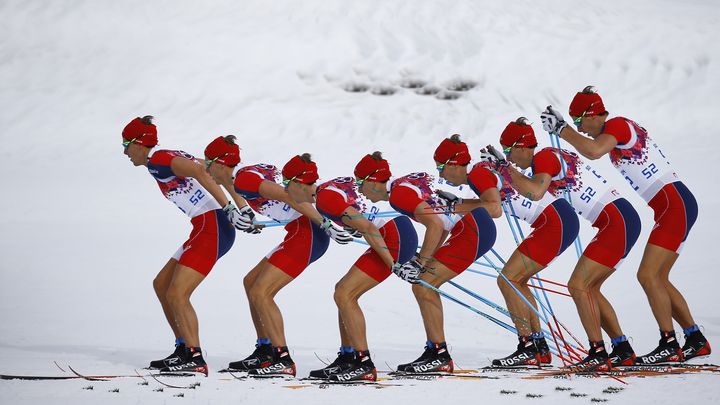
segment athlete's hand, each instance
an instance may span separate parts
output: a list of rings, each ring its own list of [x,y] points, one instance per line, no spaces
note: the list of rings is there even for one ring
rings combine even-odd
[[[410,283],[415,284],[419,283],[419,278],[423,271],[423,266],[418,262],[416,258],[414,258],[404,264],[396,263],[392,268],[392,272],[400,278]]]
[[[247,225],[247,228],[254,228],[253,226],[253,222],[255,217],[255,213],[249,205],[246,205],[240,208],[239,209],[239,210],[241,217]]]
[[[442,202],[444,206],[444,210],[447,212],[454,212],[455,204],[462,204],[462,199],[458,197],[454,194],[443,190],[436,190],[436,194]]]
[[[495,169],[496,171],[500,171],[507,167],[509,163],[505,158],[503,154],[491,145],[487,145],[485,148],[481,149],[480,161],[488,163],[492,169]]]
[[[353,228],[348,226],[344,226],[343,229],[354,238],[359,238],[363,237],[363,234],[359,231]]]
[[[561,132],[567,125],[561,113],[560,113],[551,106],[548,106],[540,115],[543,126],[543,128],[546,132],[558,134],[558,137]]]
[[[353,240],[353,237],[348,233],[342,229],[333,224],[331,220],[327,218],[323,218],[322,222],[321,227],[328,235],[331,238],[336,242],[340,244],[347,244]]]
[[[259,234],[264,227],[263,225],[254,225],[244,230],[244,232],[251,234]]]
[[[239,210],[232,202],[228,202],[226,206],[222,208],[223,212],[226,214],[229,220],[234,227],[239,230],[244,231],[252,226],[252,222],[254,217],[254,214],[248,205]]]
[[[480,151],[480,155],[479,160],[480,162],[484,162],[493,163],[495,159],[493,155],[492,154],[488,152],[487,147],[486,148],[482,148]]]

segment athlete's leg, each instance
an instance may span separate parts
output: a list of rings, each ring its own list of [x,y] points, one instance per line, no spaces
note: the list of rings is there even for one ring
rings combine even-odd
[[[683,296],[669,280],[669,274],[676,261],[680,254],[673,252],[662,265],[660,275],[671,302],[672,316],[680,325],[684,329],[696,324],[690,312],[689,306]]]
[[[615,338],[624,335],[620,326],[615,310],[601,291],[601,287],[610,275],[615,272],[609,272],[597,282],[596,288],[593,289],[594,297],[596,303],[599,310],[601,326],[604,331],[612,338]]]
[[[176,267],[172,280],[167,290],[167,299],[172,309],[179,332],[187,347],[200,347],[197,316],[193,307],[190,301],[190,297],[199,284],[204,280],[205,276],[191,268],[178,264]]]
[[[368,350],[365,319],[362,311],[358,303],[358,299],[366,292],[379,284],[376,280],[369,276],[354,265],[343,278],[336,284],[334,298],[339,310],[339,316],[341,324],[341,340],[344,328],[346,335],[345,341],[341,346],[351,346],[357,351],[363,351]],[[350,344],[346,343],[348,339]]]
[[[338,310],[338,321],[340,337],[341,345],[343,347],[352,347],[352,343],[349,335],[345,326],[345,323],[342,317],[342,314],[340,310]]]
[[[278,268],[268,263],[268,265],[258,276],[250,289],[249,296],[265,331],[275,347],[282,347],[286,346],[286,342],[284,332],[284,327],[282,315],[274,299],[279,290],[291,282],[293,278]]]
[[[440,295],[435,291],[420,284],[413,284],[412,290],[419,305],[428,341],[438,343],[445,342],[443,311]],[[420,279],[437,288],[449,280],[459,275],[439,262],[434,260],[428,264],[428,270],[421,275]]]
[[[672,317],[673,313],[672,303],[663,272],[666,266],[674,262],[672,258],[677,256],[676,252],[648,243],[644,252],[637,275],[638,280],[643,288],[647,297],[654,316],[661,331],[673,331]]]
[[[264,328],[256,309],[250,299],[250,289],[261,272],[270,265],[268,262],[267,258],[263,258],[243,279],[243,283],[248,301],[251,316],[256,332],[258,339],[269,338],[267,332]]]
[[[173,332],[176,339],[182,337],[176,323],[172,308],[167,298],[167,290],[171,283],[178,261],[171,258],[159,272],[153,281],[153,288],[161,304],[165,317]]]
[[[524,255],[517,250],[515,250],[503,268],[502,273],[505,277],[498,277],[497,282],[511,315],[520,336],[527,336],[534,332],[540,332],[541,328],[539,319],[535,311],[528,307],[526,302],[518,295],[513,286],[524,295],[537,311],[537,304],[527,284],[528,280],[535,274],[545,268],[545,267]],[[505,281],[506,277],[513,284],[511,285]]]
[[[583,326],[588,337],[591,342],[595,342],[602,341],[601,322],[602,315],[600,306],[597,300],[601,282],[613,273],[614,269],[603,265],[585,256],[581,256],[568,283],[568,289],[574,301]]]

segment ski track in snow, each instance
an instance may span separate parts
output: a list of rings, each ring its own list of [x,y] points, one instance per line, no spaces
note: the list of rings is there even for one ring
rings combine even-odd
[[[539,2],[461,1],[220,1],[203,6],[187,1],[92,1],[54,2],[7,0],[0,3],[0,156],[6,191],[0,219],[0,374],[58,374],[54,360],[88,374],[128,373],[171,350],[172,337],[152,291],[152,278],[189,232],[188,221],[163,199],[144,169],[133,168],[122,153],[119,132],[132,116],[155,114],[162,148],[179,148],[200,156],[206,144],[219,134],[238,134],[244,162],[282,164],[295,153],[312,152],[324,179],[351,174],[354,163],[366,153],[382,149],[396,175],[433,170],[432,151],[443,137],[459,132],[474,151],[497,140],[506,123],[523,114],[531,119],[542,146],[549,145],[537,115],[549,103],[564,111],[575,92],[589,84],[597,85],[610,111],[638,120],[667,151],[680,176],[700,201],[700,216],[672,276],[712,344],[720,346],[720,327],[715,290],[719,280],[714,257],[720,195],[713,187],[714,165],[698,162],[719,146],[713,123],[719,107],[720,73],[718,66],[720,5],[713,1],[607,1],[601,6],[563,0]],[[154,392],[155,382],[140,387],[137,380],[36,382],[0,381],[0,403],[148,403],[232,401],[322,403],[345,401],[385,403],[488,399],[498,403],[587,403],[594,397],[627,402],[719,401],[720,388],[716,374],[630,379],[623,393],[608,395],[601,390],[620,384],[610,379],[439,381],[413,382],[410,387],[337,387],[290,390],[270,382],[222,380],[215,374],[178,399],[175,391]],[[212,371],[250,353],[255,339],[242,286],[242,276],[284,236],[280,229],[268,229],[259,236],[241,235],[193,298],[201,323],[201,337]],[[277,296],[299,377],[321,366],[313,353],[331,359],[339,343],[332,287],[365,247],[332,245],[327,254]],[[362,298],[372,355],[380,369],[416,358],[425,340],[417,305],[407,285],[392,277]],[[638,354],[652,350],[657,342],[657,328],[635,274],[652,222],[652,213],[605,159],[594,163],[639,210],[644,229],[633,252],[604,288]],[[456,363],[474,369],[515,349],[515,337],[453,303],[445,302],[446,334]],[[418,93],[407,82],[416,80],[443,91],[461,80],[476,84],[452,101]],[[499,303],[503,301],[493,279],[466,273],[456,281]],[[571,300],[553,296],[554,310],[582,342],[586,340]],[[541,275],[565,283],[577,259],[571,247]],[[516,246],[502,218],[495,249],[507,257]],[[587,244],[594,231],[581,220],[581,239]],[[589,397],[573,398],[556,386],[566,386]],[[364,92],[345,91],[348,85],[368,86]],[[492,310],[467,297],[466,301],[492,314]],[[393,89],[394,95],[376,95],[377,89]],[[518,390],[514,395],[500,395],[502,389]],[[720,362],[716,353],[707,362]]]

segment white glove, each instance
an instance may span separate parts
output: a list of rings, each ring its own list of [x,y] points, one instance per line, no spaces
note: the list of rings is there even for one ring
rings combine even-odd
[[[244,230],[245,233],[254,234],[259,234],[263,228],[258,226],[252,226]]]
[[[494,167],[494,162],[496,161],[495,156],[487,150],[487,147],[480,150],[480,159],[479,157],[480,162],[485,162],[492,163]]]
[[[485,149],[481,149],[480,162],[487,162],[493,168],[497,171],[501,170],[509,165],[509,162],[505,158],[503,154],[491,145],[487,145]]]
[[[400,278],[412,284],[416,284],[419,283],[419,278],[423,271],[423,266],[418,262],[416,258],[414,258],[404,264],[397,263],[391,268],[392,272]]]
[[[553,133],[557,134],[559,136],[560,132],[567,126],[567,124],[561,114],[551,106],[548,106],[540,115],[543,126],[543,128],[546,132]]]
[[[353,228],[348,226],[344,226],[343,229],[354,238],[359,238],[363,237],[363,234],[359,231]]]
[[[447,212],[454,212],[454,208],[456,204],[462,204],[463,200],[452,193],[442,190],[436,190],[436,194],[441,201],[444,206],[444,210]]]
[[[231,223],[235,228],[239,230],[244,231],[251,227],[255,214],[249,206],[244,206],[239,210],[232,202],[228,202],[226,206],[222,208]]]
[[[342,229],[334,225],[332,221],[327,218],[323,218],[322,222],[321,227],[328,235],[331,238],[336,242],[340,244],[347,244],[353,240],[353,237],[348,233]]]

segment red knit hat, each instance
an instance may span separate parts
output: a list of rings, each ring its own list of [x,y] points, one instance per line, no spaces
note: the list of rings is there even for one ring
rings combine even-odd
[[[571,103],[569,109],[569,114],[574,117],[579,117],[583,115],[588,116],[593,116],[602,114],[606,112],[606,110],[602,99],[593,86],[587,86],[583,91],[576,94]]]
[[[525,148],[532,147],[536,147],[538,143],[531,125],[526,121],[528,120],[521,117],[517,120],[509,123],[501,134],[500,140],[500,144],[504,146],[512,146]],[[520,123],[525,121],[525,124]]]
[[[285,164],[282,170],[282,175],[287,179],[292,179],[295,181],[306,184],[312,184],[316,182],[318,178],[317,165],[313,162],[308,163],[302,160],[301,156],[296,155]]]
[[[129,123],[127,124],[122,133],[122,136],[124,140],[139,144],[148,147],[153,147],[158,144],[157,129],[154,124],[143,122],[143,119],[138,117],[134,119]],[[146,121],[149,122],[152,117],[147,116],[150,118],[145,117]]]
[[[355,167],[354,172],[355,177],[373,182],[386,182],[392,175],[390,170],[388,161],[384,159],[377,160],[371,155],[369,154],[364,156]]]
[[[436,149],[434,155],[434,160],[437,162],[444,163],[448,165],[465,165],[469,163],[471,159],[467,145],[463,142],[459,140],[459,134],[457,137],[457,142],[449,138],[444,139]],[[457,135],[453,135],[451,138],[455,137]]]
[[[239,151],[239,146],[233,143],[229,143],[224,137],[220,136],[213,140],[205,149],[204,154],[206,159],[209,160],[216,159],[215,162],[231,167],[235,166],[241,161]]]

